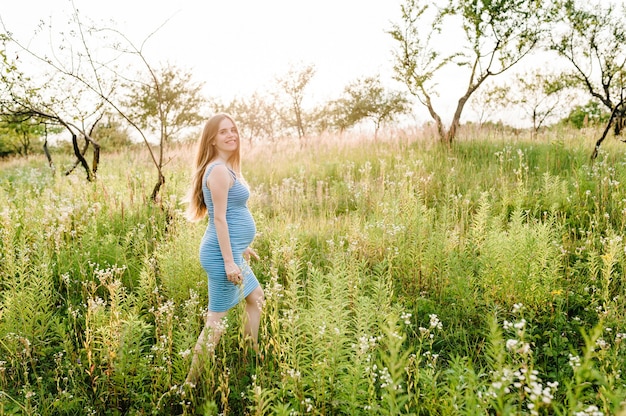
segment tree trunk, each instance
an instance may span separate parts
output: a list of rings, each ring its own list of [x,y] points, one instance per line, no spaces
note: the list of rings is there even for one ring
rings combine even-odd
[[[442,143],[446,145],[449,148],[451,148],[451,145],[456,135],[456,134],[458,127],[459,122],[453,120],[453,121],[450,126],[450,127],[444,136],[442,140]]]
[[[92,181],[92,175],[87,162],[81,153],[79,148],[78,147],[77,138],[76,134],[72,133],[72,142],[75,156],[76,156],[78,160],[85,170],[87,174],[87,179],[88,181]]]
[[[469,88],[465,95],[459,99],[450,127],[445,137],[445,142],[449,148],[456,136],[458,129],[460,125],[460,119],[465,105],[471,95],[478,87],[482,81],[473,87]]]
[[[92,172],[94,176],[96,176],[100,158],[100,146],[97,142],[92,142],[94,147],[94,151],[92,165]]]
[[[55,166],[52,159],[48,146],[48,144],[47,133],[46,136],[43,146],[44,153],[48,161],[48,164],[54,173],[55,171]]]
[[[446,139],[446,132],[441,118],[436,111],[435,111],[429,96],[425,93],[425,104],[431,116],[435,121],[439,138],[442,143],[445,143]]]
[[[161,187],[165,184],[165,178],[159,170],[158,180],[154,187],[151,195],[151,199],[153,202],[157,202],[157,199],[160,192]]]
[[[87,144],[86,149],[89,143],[93,143],[94,150],[92,166],[92,170],[94,177],[97,175],[97,170],[99,165],[100,155],[100,145],[96,140],[92,139],[92,135],[94,131],[96,126],[102,118],[104,114],[101,114],[99,118],[94,122],[90,130],[89,129],[88,137],[85,137]],[[84,156],[84,151],[83,154]]]
[[[592,161],[596,159],[598,155],[600,145],[604,141],[607,136],[613,122],[617,110],[617,106],[616,106],[611,113],[611,115],[602,135],[597,141],[594,147],[594,149],[592,153],[591,158]]]
[[[71,167],[66,170],[65,174],[66,176],[73,172],[74,169],[80,164],[81,164],[81,159],[77,157],[76,161],[75,161]],[[89,146],[89,142],[87,139],[83,148],[80,152],[80,153],[83,157],[83,159],[87,151]],[[86,160],[84,160],[85,162],[86,164]]]

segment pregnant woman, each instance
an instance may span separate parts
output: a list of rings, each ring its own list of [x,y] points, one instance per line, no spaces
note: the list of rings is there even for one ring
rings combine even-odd
[[[257,338],[261,312],[264,300],[264,293],[248,263],[251,257],[258,259],[257,255],[250,245],[255,237],[256,229],[254,220],[247,206],[250,191],[241,174],[240,161],[240,139],[235,121],[228,114],[217,114],[207,121],[198,145],[191,187],[189,192],[187,213],[190,220],[197,221],[209,216],[208,225],[200,245],[199,255],[201,264],[208,276],[209,302],[205,325],[195,346],[190,370],[186,381],[194,385],[199,378],[201,367],[201,357],[206,351],[212,354],[224,330],[222,320],[230,309],[245,299],[246,318],[245,323],[245,333],[252,343],[254,349],[258,352]]]

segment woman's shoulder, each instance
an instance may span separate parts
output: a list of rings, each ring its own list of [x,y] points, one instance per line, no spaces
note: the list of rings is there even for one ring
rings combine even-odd
[[[213,162],[209,162],[205,169],[205,172],[211,172],[214,168],[218,166],[222,166],[226,167],[225,163],[221,161],[211,161]]]
[[[215,161],[217,162],[212,162],[207,165],[206,172],[218,171],[221,172],[228,172],[229,174],[233,176],[237,176],[234,170],[225,163],[222,161]]]
[[[205,177],[208,177],[212,172],[216,172],[220,174],[222,174],[229,171],[228,167],[226,165],[223,161],[213,161],[215,162],[211,162],[206,166],[205,171]]]
[[[207,182],[217,180],[217,181],[226,184],[229,188],[236,178],[233,174],[233,172],[225,163],[221,161],[211,163],[207,166],[206,173]]]

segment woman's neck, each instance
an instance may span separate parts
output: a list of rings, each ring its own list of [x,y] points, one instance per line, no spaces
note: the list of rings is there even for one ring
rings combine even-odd
[[[212,159],[210,163],[214,163],[217,162],[223,163],[230,167],[231,167],[231,163],[227,160],[229,159],[220,155],[217,155]]]

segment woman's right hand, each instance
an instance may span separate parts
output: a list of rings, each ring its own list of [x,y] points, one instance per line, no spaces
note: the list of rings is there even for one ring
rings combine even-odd
[[[238,285],[242,284],[243,280],[242,272],[240,268],[236,263],[232,262],[227,262],[229,263],[225,263],[225,268],[227,279],[234,284]]]

